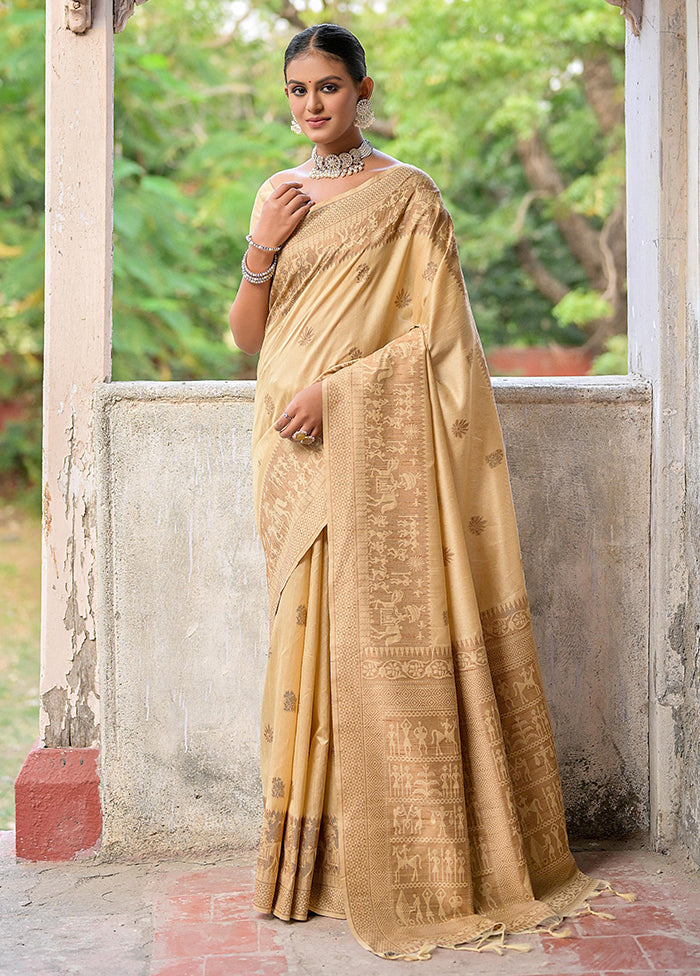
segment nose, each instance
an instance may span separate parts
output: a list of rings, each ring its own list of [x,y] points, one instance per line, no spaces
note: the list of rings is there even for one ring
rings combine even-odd
[[[310,88],[309,88],[307,96],[307,114],[311,116],[315,114],[319,114],[322,109],[322,102],[321,93]]]

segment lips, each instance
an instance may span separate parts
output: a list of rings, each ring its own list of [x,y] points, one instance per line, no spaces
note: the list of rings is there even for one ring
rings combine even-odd
[[[306,121],[307,124],[312,125],[319,125],[329,121],[329,117],[316,117],[312,118],[308,118]]]

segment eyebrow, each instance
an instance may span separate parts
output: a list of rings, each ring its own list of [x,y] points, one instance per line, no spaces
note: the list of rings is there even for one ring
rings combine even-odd
[[[328,81],[335,80],[342,81],[343,79],[339,76],[328,76],[319,80],[318,84],[322,84]],[[289,79],[287,82],[288,86],[290,84],[304,85],[306,83],[292,79]]]

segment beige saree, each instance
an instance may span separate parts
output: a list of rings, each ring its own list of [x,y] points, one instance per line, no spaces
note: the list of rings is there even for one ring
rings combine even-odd
[[[433,181],[414,167],[399,165],[374,175],[358,188],[315,206],[283,248],[271,292],[269,317],[259,363],[254,434],[256,518],[266,555],[271,615],[271,647],[262,712],[261,758],[264,808],[254,907],[286,919],[304,919],[310,911],[347,918],[359,942],[383,957],[424,958],[433,947],[479,945],[487,938],[555,924],[578,909],[603,884],[580,873],[569,850],[556,756],[530,620],[503,442],[485,361],[470,311],[450,220]],[[324,443],[310,448],[280,437],[271,427],[296,392],[323,376]],[[258,193],[252,223],[272,188],[268,181]]]

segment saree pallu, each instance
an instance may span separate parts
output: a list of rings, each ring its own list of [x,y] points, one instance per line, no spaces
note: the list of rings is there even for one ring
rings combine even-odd
[[[374,175],[359,187],[314,207],[283,248],[271,291],[269,316],[258,368],[254,445],[256,519],[266,555],[271,621],[271,648],[263,702],[261,751],[264,811],[254,907],[282,918],[305,918],[309,910],[346,918],[358,940],[381,957],[424,958],[434,946],[466,947],[490,936],[548,926],[575,912],[605,883],[581,874],[569,850],[557,761],[529,612],[502,436],[487,368],[466,295],[451,220],[431,179],[417,169],[401,164]],[[296,392],[323,379],[323,443],[310,448],[280,437],[272,426]],[[268,181],[258,192],[251,227],[272,188]]]

